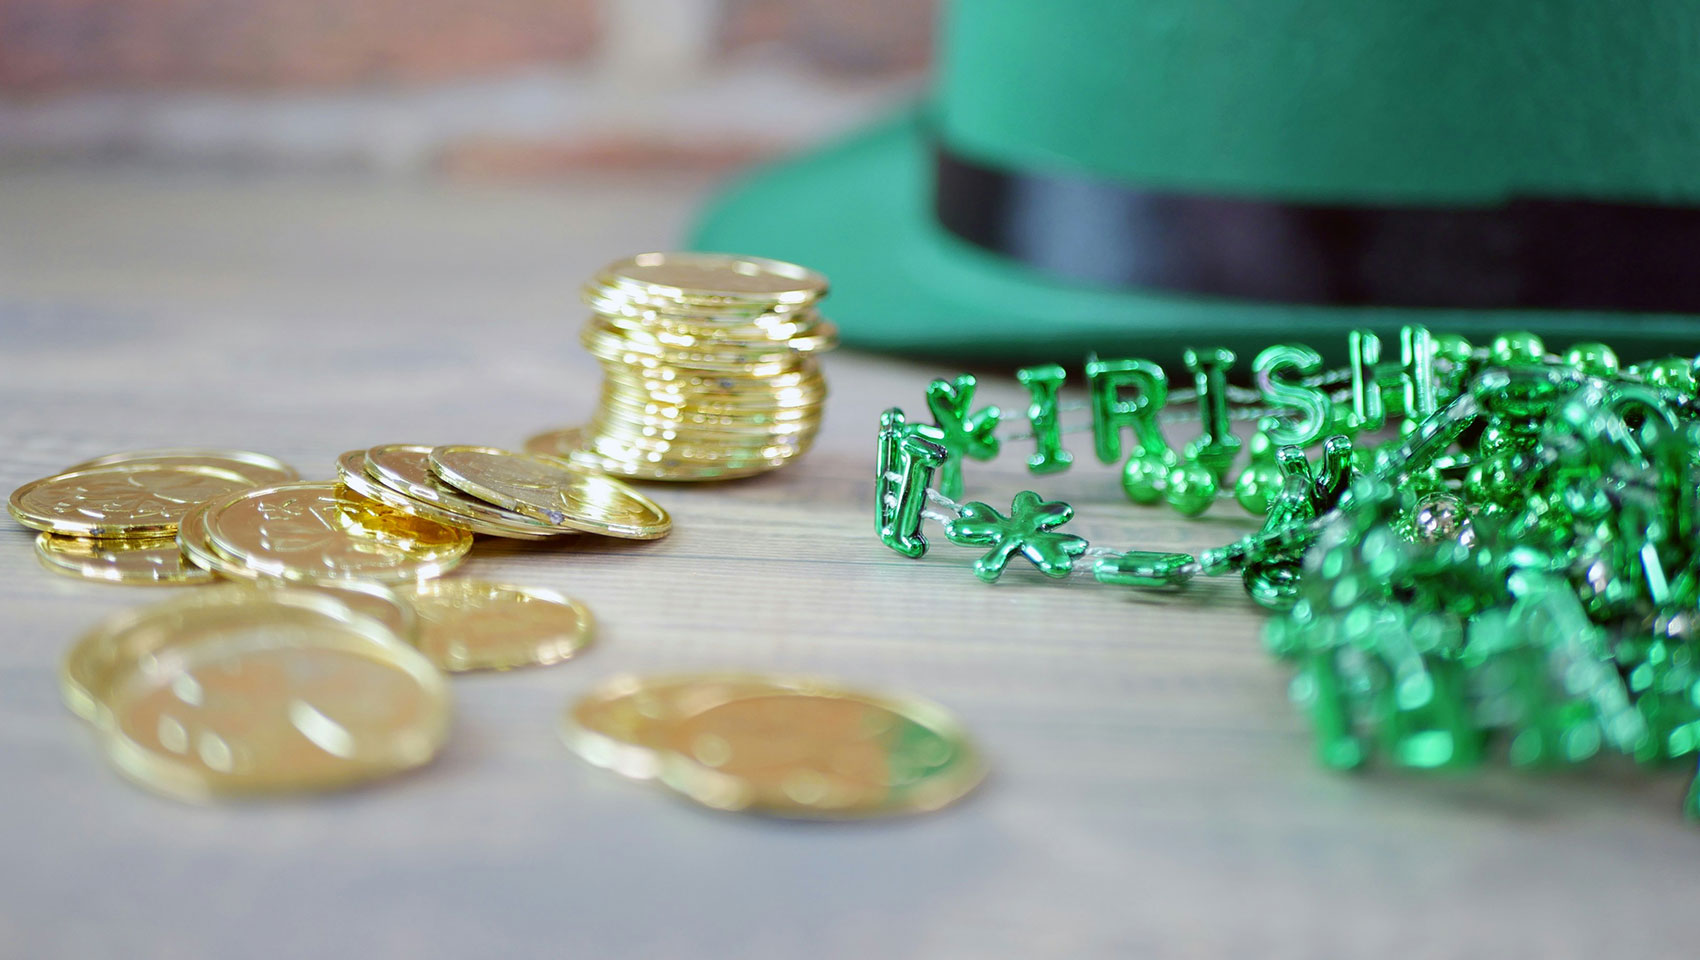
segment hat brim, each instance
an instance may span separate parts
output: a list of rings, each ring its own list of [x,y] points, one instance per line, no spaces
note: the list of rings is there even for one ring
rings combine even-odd
[[[1343,356],[1348,330],[1362,327],[1390,333],[1403,324],[1419,324],[1482,341],[1506,330],[1534,330],[1560,351],[1572,342],[1602,340],[1637,351],[1625,361],[1663,352],[1695,353],[1700,318],[1685,315],[1511,310],[1474,311],[1383,307],[1334,307],[1257,303],[1091,287],[1049,276],[965,242],[939,227],[931,214],[929,126],[923,108],[913,108],[821,149],[757,169],[729,187],[706,208],[690,241],[694,248],[752,254],[800,263],[826,274],[833,288],[826,312],[839,324],[845,344],[871,349],[962,360],[1032,361],[1053,360],[1076,363],[1089,351],[1171,360],[1187,347],[1224,346],[1249,354],[1275,342],[1304,342],[1330,357]]]

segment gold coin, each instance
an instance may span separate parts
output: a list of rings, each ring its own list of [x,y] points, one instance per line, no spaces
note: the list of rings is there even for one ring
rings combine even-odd
[[[752,675],[728,673],[654,677],[619,675],[602,683],[569,707],[562,717],[560,731],[565,743],[584,760],[635,779],[652,779],[660,774],[661,752],[667,748],[669,727],[684,717],[730,699],[773,692],[773,683]]]
[[[299,473],[287,464],[273,457],[249,451],[188,448],[162,448],[115,453],[103,456],[68,467],[64,472],[121,464],[141,463],[171,465],[195,463],[217,467],[247,477],[252,487],[288,482],[299,479]]]
[[[430,446],[391,444],[374,447],[361,454],[361,470],[384,486],[415,502],[428,504],[436,512],[422,511],[427,515],[489,535],[518,539],[542,539],[570,532],[541,524],[527,516],[467,495],[431,475],[429,464]]]
[[[266,576],[303,581],[373,580],[385,583],[435,578],[458,564],[470,548],[473,536],[463,529],[395,510],[332,482],[302,482],[249,490],[210,504],[201,521],[212,553],[233,565],[237,576]],[[195,550],[190,550],[190,558],[203,562]]]
[[[43,565],[52,571],[84,579],[128,585],[190,585],[212,582],[215,578],[212,573],[192,563],[183,553],[174,537],[135,539],[88,539],[41,533],[36,536],[36,553]]]
[[[165,604],[124,611],[105,620],[75,641],[60,666],[60,688],[67,706],[80,717],[92,723],[103,723],[109,714],[104,704],[114,684],[136,665],[165,648],[193,638],[194,634],[170,629],[176,611],[187,610],[203,612],[221,608],[247,608],[261,600],[277,604],[304,606],[317,611],[342,609],[359,613],[339,595],[305,587],[281,587],[261,596],[252,585],[227,582]],[[341,608],[328,605],[342,603]]]
[[[104,699],[109,715],[101,726],[107,754],[121,771],[145,787],[180,798],[332,789],[422,765],[432,758],[447,732],[448,692],[442,674],[385,628],[327,596],[294,597],[287,603],[265,591],[252,591],[249,603],[157,609],[133,629],[172,636],[172,642],[153,649],[115,682]]]
[[[837,345],[837,332],[835,325],[814,313],[790,316],[782,319],[769,315],[769,321],[731,328],[723,324],[703,324],[687,319],[646,314],[636,315],[598,312],[593,324],[601,331],[669,349],[695,349],[738,348],[748,350],[778,351],[785,350],[800,353],[823,351]]]
[[[253,579],[261,575],[219,552],[211,540],[206,527],[205,518],[210,503],[203,503],[193,508],[185,515],[180,523],[176,538],[180,550],[192,563],[212,573],[234,578]]]
[[[738,478],[762,473],[777,465],[766,461],[752,462],[733,466],[724,461],[713,463],[689,462],[661,453],[638,451],[598,439],[593,442],[593,448],[570,451],[567,455],[572,462],[586,469],[644,480],[679,482]],[[541,435],[539,443],[565,443],[570,439],[571,431]]]
[[[654,539],[666,535],[672,523],[664,509],[621,482],[553,458],[485,447],[449,445],[433,448],[430,453],[431,469],[440,479],[462,491],[558,527],[630,539]]]
[[[712,253],[678,252],[644,253],[606,266],[597,276],[597,281],[651,300],[778,304],[811,302],[824,296],[828,289],[825,277],[798,265],[769,259]]]
[[[383,584],[360,580],[294,582],[267,578],[218,552],[207,533],[204,518],[208,505],[200,505],[185,517],[178,533],[177,544],[189,560],[204,569],[248,581],[250,586],[265,589],[308,591],[327,594],[345,603],[354,613],[367,616],[386,626],[405,641],[412,643],[418,636],[418,621],[411,604],[393,589]]]
[[[512,586],[465,579],[451,579],[420,583],[413,593],[413,603],[422,622],[417,647],[442,670],[457,672],[552,664],[570,658],[590,642],[594,618],[582,604],[558,592],[542,588]]]
[[[661,782],[701,804],[720,809],[808,819],[860,818],[936,810],[962,797],[981,781],[985,770],[977,751],[955,718],[942,708],[921,700],[885,698],[801,681],[766,694],[735,697],[689,714],[666,726],[659,775]]]
[[[213,465],[190,462],[160,463],[137,462],[75,470],[28,483],[11,493],[8,510],[23,525],[39,530],[73,536],[130,538],[173,535],[182,516],[194,505],[254,486],[244,475]]]

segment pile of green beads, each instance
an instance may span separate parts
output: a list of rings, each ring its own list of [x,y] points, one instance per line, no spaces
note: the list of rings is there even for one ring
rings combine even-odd
[[[973,377],[936,382],[928,398],[936,423],[911,426],[895,408],[881,419],[877,509],[881,539],[910,557],[926,553],[921,520],[937,520],[952,543],[990,547],[974,571],[991,582],[1019,555],[1049,577],[1066,577],[1085,556],[1097,581],[1140,588],[1175,587],[1198,575],[1239,574],[1253,600],[1275,613],[1265,630],[1268,649],[1297,668],[1292,694],[1315,724],[1319,757],[1328,767],[1354,768],[1372,760],[1426,769],[1469,767],[1499,754],[1518,767],[1575,764],[1606,750],[1658,765],[1700,755],[1700,416],[1695,360],[1675,356],[1624,368],[1605,345],[1584,343],[1555,356],[1531,333],[1504,333],[1484,348],[1414,327],[1401,331],[1399,362],[1381,363],[1379,339],[1362,330],[1350,335],[1351,367],[1327,375],[1309,347],[1271,346],[1253,362],[1256,393],[1227,386],[1228,350],[1188,351],[1202,431],[1178,452],[1161,434],[1169,395],[1162,369],[1144,360],[1087,361],[1094,450],[1106,463],[1122,459],[1124,431],[1134,434],[1122,466],[1123,489],[1134,503],[1164,502],[1190,516],[1228,495],[1264,519],[1258,532],[1198,555],[1098,548],[1058,529],[1073,517],[1072,507],[1023,491],[1006,514],[984,503],[960,504],[963,460],[995,457],[1000,410],[972,410]],[[1019,372],[1033,399],[1028,412],[1037,474],[1067,469],[1072,459],[1060,444],[1060,366]],[[1256,419],[1259,429],[1244,446],[1229,430],[1232,418]],[[1690,790],[1685,810],[1700,818],[1700,785]],[[1228,480],[1242,451],[1250,461]]]

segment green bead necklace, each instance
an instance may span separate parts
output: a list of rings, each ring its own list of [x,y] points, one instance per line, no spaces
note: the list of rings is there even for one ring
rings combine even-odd
[[[1608,749],[1657,765],[1700,754],[1700,420],[1695,359],[1671,356],[1625,368],[1603,343],[1578,344],[1555,356],[1532,334],[1510,331],[1477,348],[1462,337],[1406,326],[1391,360],[1374,332],[1351,332],[1347,367],[1325,371],[1319,353],[1303,345],[1272,345],[1253,359],[1251,390],[1227,382],[1236,357],[1224,349],[1188,350],[1183,360],[1194,387],[1170,392],[1163,368],[1144,359],[1086,359],[1087,402],[1070,406],[1060,399],[1067,372],[1053,364],[1017,371],[1030,396],[1025,434],[998,436],[1005,415],[996,407],[973,408],[974,377],[935,381],[926,393],[933,424],[911,424],[896,407],[881,416],[876,500],[879,537],[893,550],[919,559],[928,549],[923,522],[937,524],[951,543],[985,548],[974,574],[993,583],[1019,555],[1046,577],[1065,578],[1088,561],[1096,582],[1145,589],[1173,589],[1198,576],[1239,575],[1251,598],[1274,614],[1264,631],[1267,649],[1296,668],[1291,695],[1315,725],[1319,758],[1330,768],[1355,768],[1377,757],[1396,765],[1432,769],[1470,767],[1499,752],[1514,766],[1575,764]],[[1073,518],[1072,506],[1022,490],[1005,513],[984,502],[961,503],[964,461],[993,459],[1007,442],[1032,441],[1029,471],[1047,475],[1072,467],[1062,435],[1088,428],[1099,460],[1120,465],[1123,491],[1134,504],[1165,504],[1188,517],[1227,497],[1263,521],[1257,532],[1198,554],[1102,548],[1059,529]],[[1199,435],[1177,451],[1162,427],[1196,417]],[[1063,414],[1088,410],[1090,426],[1064,427]],[[1235,419],[1258,427],[1245,444],[1230,429]],[[1699,777],[1684,808],[1700,818]]]

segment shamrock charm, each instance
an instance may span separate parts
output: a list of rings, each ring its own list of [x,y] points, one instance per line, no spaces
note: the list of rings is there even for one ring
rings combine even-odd
[[[964,456],[986,461],[997,455],[1000,442],[995,433],[1002,415],[999,407],[989,406],[973,412],[972,407],[977,381],[971,374],[963,374],[951,380],[937,379],[927,389],[927,405],[935,420],[933,425],[916,425],[915,429],[921,436],[943,446],[949,455],[940,474],[940,492],[951,499],[962,495],[962,460]]]
[[[945,525],[947,537],[957,544],[991,544],[994,548],[975,563],[975,575],[986,582],[995,582],[1016,552],[1022,554],[1047,576],[1060,579],[1069,573],[1074,559],[1086,550],[1088,543],[1083,537],[1051,531],[1073,517],[1073,508],[1065,502],[1043,500],[1033,491],[1022,491],[1014,497],[1010,516],[1006,517],[984,502],[972,502],[963,506],[961,516]]]

